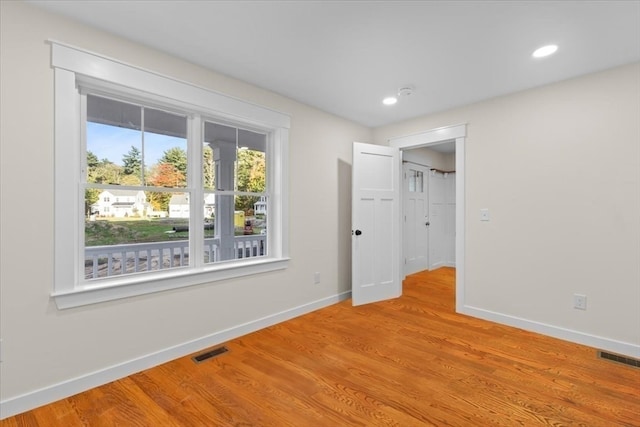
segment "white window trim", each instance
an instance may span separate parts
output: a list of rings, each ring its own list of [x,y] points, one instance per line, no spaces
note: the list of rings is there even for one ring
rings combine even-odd
[[[140,68],[84,50],[51,40],[55,83],[55,140],[54,159],[55,163],[54,252],[54,287],[52,295],[59,309],[63,309],[211,282],[287,268],[289,259],[288,212],[288,137],[291,119],[288,115]],[[107,281],[83,282],[80,276],[81,251],[85,248],[79,225],[84,218],[83,206],[84,194],[79,185],[86,161],[82,159],[81,108],[77,86],[78,82],[98,85],[107,88],[112,87],[127,93],[127,88],[136,88],[132,92],[143,92],[146,98],[168,100],[175,106],[239,124],[267,129],[272,140],[268,161],[270,206],[275,206],[269,217],[269,257],[207,265],[200,267],[187,267],[125,276]]]

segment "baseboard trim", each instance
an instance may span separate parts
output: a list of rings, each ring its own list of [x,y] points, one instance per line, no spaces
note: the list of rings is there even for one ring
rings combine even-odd
[[[0,420],[7,418],[79,393],[190,354],[220,344],[247,334],[343,301],[351,297],[352,292],[348,291],[305,304],[224,330],[175,346],[112,366],[31,392],[15,397],[0,401]]]
[[[529,331],[596,348],[597,349],[607,350],[618,354],[635,358],[640,358],[640,345],[624,342],[614,340],[565,328],[495,312],[471,306],[466,305],[458,312],[471,316],[518,328]]]

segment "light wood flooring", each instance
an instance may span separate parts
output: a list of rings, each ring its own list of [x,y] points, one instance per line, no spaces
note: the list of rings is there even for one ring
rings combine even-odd
[[[196,365],[188,356],[0,422],[1,427],[141,426],[476,426],[640,426],[640,369],[598,359],[594,349],[454,313],[454,270],[445,268],[408,277],[400,299],[353,308],[350,300],[225,343],[230,352]]]

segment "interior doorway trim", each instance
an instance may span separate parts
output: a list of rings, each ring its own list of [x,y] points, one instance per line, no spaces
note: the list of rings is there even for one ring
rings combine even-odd
[[[401,151],[430,146],[442,143],[455,141],[456,188],[456,236],[455,240],[456,266],[456,312],[463,312],[465,304],[465,192],[465,154],[466,124],[458,124],[434,129],[412,135],[390,138],[388,142],[389,146],[397,148]],[[403,247],[401,240],[398,247]],[[398,237],[402,240],[402,234]]]

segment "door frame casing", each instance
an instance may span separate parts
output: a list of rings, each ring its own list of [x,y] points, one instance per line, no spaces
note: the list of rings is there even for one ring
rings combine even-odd
[[[456,236],[455,240],[456,266],[456,312],[463,312],[465,304],[465,156],[466,124],[459,124],[434,129],[410,135],[391,138],[388,141],[389,146],[397,148],[401,151],[400,162],[402,162],[402,152],[406,150],[431,146],[446,142],[455,141],[456,189]],[[403,248],[402,236],[400,232],[399,239],[399,247]],[[401,267],[403,254],[401,250],[398,262]]]

